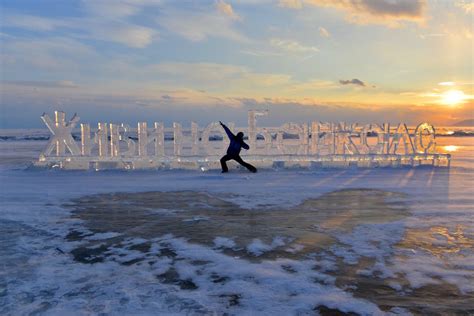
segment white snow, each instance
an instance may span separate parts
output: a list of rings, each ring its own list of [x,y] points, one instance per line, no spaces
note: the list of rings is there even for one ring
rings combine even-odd
[[[247,251],[255,256],[259,256],[266,252],[270,251],[278,247],[280,247],[284,246],[287,242],[287,238],[280,236],[275,236],[270,244],[266,244],[259,239],[255,239],[246,247]]]
[[[213,242],[216,248],[233,248],[237,245],[236,244],[232,239],[224,237],[216,237]]]

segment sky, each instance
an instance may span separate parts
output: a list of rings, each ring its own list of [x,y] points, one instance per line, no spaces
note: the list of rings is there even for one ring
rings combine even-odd
[[[62,110],[69,116],[77,112],[83,122],[123,122],[135,125],[139,121],[182,122],[186,125],[193,120],[202,125],[218,120],[246,124],[248,109],[269,109],[269,116],[260,120],[263,125],[310,121],[385,122],[416,124],[425,121],[440,125],[449,125],[462,120],[474,118],[474,3],[469,0],[198,0],[192,1],[147,0],[0,0],[0,128],[42,128],[41,113]]]

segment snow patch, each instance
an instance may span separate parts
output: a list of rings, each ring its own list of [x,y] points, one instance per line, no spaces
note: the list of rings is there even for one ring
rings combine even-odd
[[[282,247],[283,246],[288,242],[288,238],[279,236],[275,237],[274,237],[271,244],[266,244],[259,239],[253,239],[252,243],[251,243],[246,247],[247,251],[255,256],[259,256],[266,252],[270,251],[278,247]]]
[[[237,245],[236,244],[232,239],[224,237],[216,237],[213,241],[216,248],[233,248]]]

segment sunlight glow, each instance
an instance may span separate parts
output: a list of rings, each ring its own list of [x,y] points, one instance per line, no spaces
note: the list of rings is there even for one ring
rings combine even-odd
[[[451,145],[446,145],[448,146],[443,146],[443,149],[447,152],[454,152],[458,150],[459,148],[459,146]]]
[[[440,82],[439,85],[444,86],[453,86],[456,84],[453,82]]]
[[[458,90],[450,90],[441,94],[441,103],[447,105],[453,106],[463,102],[467,97],[462,91]]]

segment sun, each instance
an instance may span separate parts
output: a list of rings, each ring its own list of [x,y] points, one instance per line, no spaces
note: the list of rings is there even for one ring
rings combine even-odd
[[[467,97],[463,92],[464,91],[456,90],[450,90],[441,94],[441,98],[440,102],[446,105],[453,106],[463,102]]]

